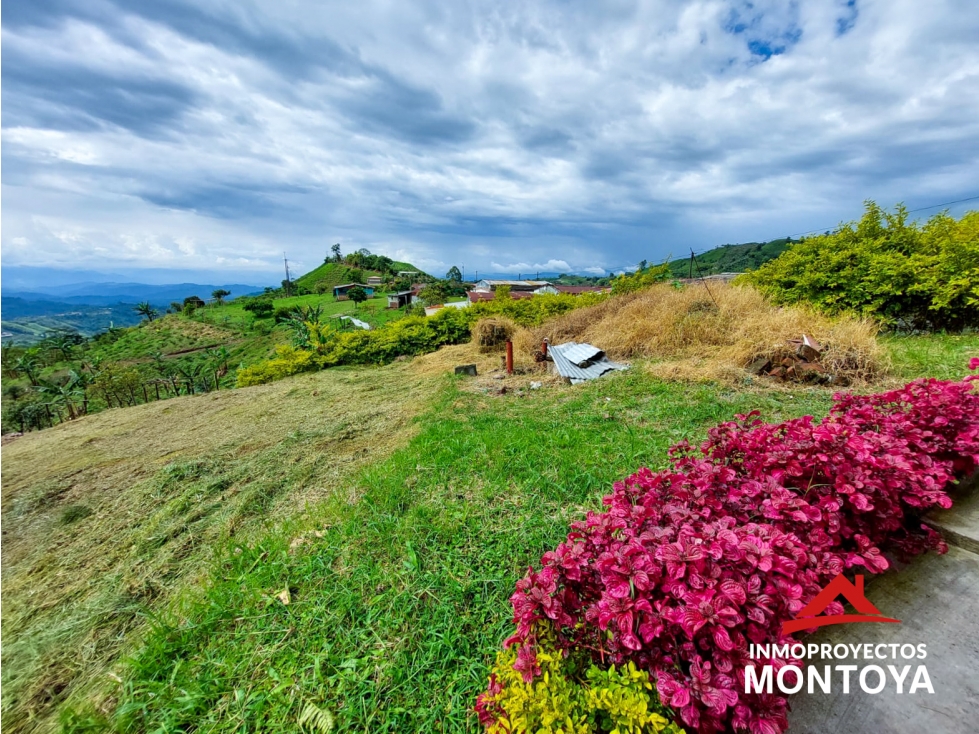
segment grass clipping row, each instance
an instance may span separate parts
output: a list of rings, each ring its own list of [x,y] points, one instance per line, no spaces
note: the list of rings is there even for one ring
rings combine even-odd
[[[878,328],[872,320],[847,317],[829,318],[804,307],[774,307],[756,290],[747,286],[712,284],[709,291],[699,284],[679,288],[663,283],[638,292],[614,297],[598,305],[569,312],[534,329],[522,329],[513,337],[518,351],[533,353],[547,337],[552,345],[570,341],[590,343],[603,349],[611,359],[650,358],[649,371],[667,379],[741,381],[746,377],[745,367],[760,356],[777,362],[795,351],[788,341],[806,334],[822,343],[820,362],[829,372],[859,383],[873,382],[883,375],[887,366],[885,353],[876,340]]]

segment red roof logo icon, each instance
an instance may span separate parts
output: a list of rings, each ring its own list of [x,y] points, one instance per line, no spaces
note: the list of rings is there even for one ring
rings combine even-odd
[[[853,584],[841,572],[830,583],[799,612],[796,619],[784,623],[782,630],[785,635],[809,628],[838,624],[866,622],[899,623],[899,620],[884,616],[864,595],[864,575],[857,575]],[[840,594],[851,604],[858,614],[849,614],[822,616],[818,617]]]

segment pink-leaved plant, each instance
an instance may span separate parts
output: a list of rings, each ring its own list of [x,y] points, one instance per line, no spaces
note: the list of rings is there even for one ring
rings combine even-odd
[[[979,395],[971,383],[978,375],[956,382],[922,379],[890,392],[870,396],[836,395],[830,415],[819,422],[807,417],[772,425],[759,421],[756,412],[713,428],[700,448],[682,442],[671,450],[671,468],[657,472],[643,469],[615,485],[603,512],[590,512],[555,550],[543,555],[540,570],[530,569],[511,597],[516,629],[505,645],[521,644],[515,667],[528,682],[540,673],[535,656],[535,627],[550,624],[564,649],[583,651],[602,664],[633,662],[654,677],[661,702],[673,710],[684,728],[706,734],[731,731],[776,734],[787,729],[787,699],[779,694],[745,694],[744,680],[749,644],[794,642],[780,628],[841,571],[877,573],[889,568],[889,557],[906,559],[930,549],[945,552],[943,539],[920,519],[928,509],[950,507],[949,485],[979,466]],[[494,723],[493,713],[476,703],[484,725]],[[799,660],[770,659],[776,669]],[[843,606],[835,601],[825,613],[842,614]]]

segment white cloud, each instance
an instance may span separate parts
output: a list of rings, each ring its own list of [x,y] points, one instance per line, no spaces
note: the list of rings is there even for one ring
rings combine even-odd
[[[529,263],[523,262],[519,263],[501,264],[496,262],[492,262],[489,267],[491,271],[505,273],[520,273],[528,275],[537,272],[568,272],[574,269],[565,261],[561,260],[552,259],[542,263]]]
[[[89,267],[121,260],[135,267],[208,268],[233,261],[278,277],[283,249],[298,266],[314,267],[332,243],[380,252],[440,274],[453,265],[509,273],[572,270],[570,263],[588,263],[592,273],[727,242],[775,238],[853,218],[865,198],[921,206],[973,195],[979,150],[979,18],[951,0],[938,0],[925,15],[909,0],[859,2],[854,13],[842,3],[709,0],[506,5],[479,1],[469,6],[417,3],[227,5],[223,2],[115,7],[107,2],[83,13],[30,6],[4,21],[3,263],[77,262]]]

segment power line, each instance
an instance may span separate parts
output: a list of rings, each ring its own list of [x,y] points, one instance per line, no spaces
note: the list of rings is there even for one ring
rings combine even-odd
[[[962,203],[975,200],[979,200],[979,195],[977,195],[958,200],[941,203],[909,210],[907,212],[908,214],[949,206],[955,204]],[[799,232],[788,235],[790,237],[798,236],[824,231],[832,228],[830,227],[822,227],[803,232]]]

